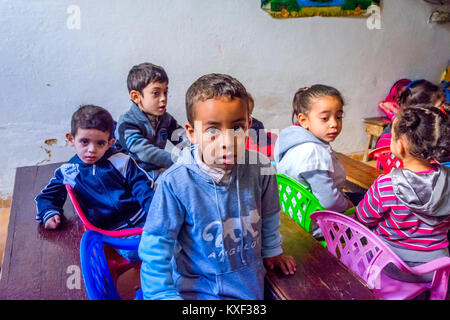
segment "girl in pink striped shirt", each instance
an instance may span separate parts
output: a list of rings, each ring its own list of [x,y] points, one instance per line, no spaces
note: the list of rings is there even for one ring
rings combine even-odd
[[[425,105],[404,108],[397,115],[393,123],[392,139],[390,147],[392,153],[403,161],[404,168],[398,169],[393,169],[390,173],[380,176],[373,184],[357,207],[356,214],[360,221],[372,228],[374,232],[389,244],[394,251],[410,266],[416,266],[444,256],[449,256],[447,235],[450,224],[450,168],[432,163],[449,161],[450,152],[450,110],[444,107],[440,109]],[[431,282],[432,273],[419,277],[413,277],[405,274],[392,265],[388,265],[383,271],[390,276],[400,280],[414,282]]]

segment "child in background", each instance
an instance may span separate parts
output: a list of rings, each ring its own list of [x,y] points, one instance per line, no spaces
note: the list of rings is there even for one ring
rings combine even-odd
[[[411,106],[422,104],[432,105],[439,108],[441,107],[445,101],[445,95],[442,89],[438,86],[424,79],[409,81],[406,87],[402,88],[398,94],[397,99],[397,105],[399,109]],[[392,122],[385,127],[376,144],[376,148],[387,146],[390,144],[392,126]]]
[[[259,142],[260,134],[260,130],[264,135],[265,133],[264,127],[263,123],[252,116],[254,109],[254,100],[250,93],[246,93],[248,94],[248,99],[250,116],[252,120],[252,124],[250,129],[251,129],[255,130],[256,134],[255,139],[253,139],[256,144],[259,145],[260,141]]]
[[[148,172],[152,179],[156,180],[160,173],[169,167],[173,164],[172,156],[170,152],[164,150],[168,139],[172,139],[177,130],[183,132],[182,127],[178,125],[177,121],[166,111],[168,88],[168,78],[166,72],[162,67],[154,65],[150,63],[143,63],[132,67],[128,75],[127,85],[132,104],[129,110],[119,118],[115,133],[121,148],[125,149],[127,153],[135,159],[139,166]],[[180,136],[171,142],[176,145],[183,141],[182,137]]]
[[[440,110],[431,104],[424,106],[407,107],[399,111],[394,120],[390,150],[395,156],[403,161],[403,168],[392,169],[391,173],[378,177],[357,207],[356,214],[359,220],[370,227],[374,227],[374,232],[392,248],[394,252],[410,266],[416,266],[449,255],[448,248],[447,232],[450,225],[450,168],[432,163],[449,157],[450,133],[449,109]],[[400,280],[412,282],[430,282],[432,273],[422,276],[413,276],[405,274],[391,264],[383,270],[390,276]]]
[[[280,210],[277,185],[274,174],[264,174],[271,165],[255,164],[249,163],[250,155],[257,153],[245,149],[246,133],[251,124],[246,91],[241,83],[228,75],[210,74],[201,77],[191,85],[186,94],[186,109],[188,122],[185,126],[188,137],[192,144],[190,148],[184,148],[178,161],[162,175],[151,207],[152,219],[145,224],[139,249],[139,255],[143,261],[141,269],[141,283],[144,299],[264,299],[264,266],[270,269],[277,265],[286,274],[294,274],[295,262],[291,256],[283,256],[281,246],[282,240],[279,231],[279,214]],[[175,265],[172,269],[172,259]]]
[[[66,134],[69,143],[74,147],[76,155],[56,170],[54,176],[36,198],[37,212],[36,220],[44,225],[45,229],[55,229],[60,225],[63,208],[67,195],[65,183],[72,187],[88,220],[97,227],[108,230],[118,230],[143,226],[146,218],[154,192],[154,184],[145,171],[138,166],[132,158],[110,147],[115,143],[112,137],[113,120],[109,112],[103,108],[91,105],[86,105],[81,107],[73,114],[71,122],[71,132]]]
[[[342,127],[343,109],[344,101],[339,91],[332,87],[318,84],[311,87],[299,89],[294,96],[293,103],[292,126],[282,130],[275,145],[275,157],[277,172],[288,176],[299,182],[316,196],[322,206],[327,209],[339,212],[343,212],[358,203],[362,196],[352,202],[342,190],[346,179],[345,169],[339,161],[335,152],[330,146],[330,142],[334,141],[341,131]],[[313,236],[316,231],[312,230]]]
[[[252,124],[248,134],[249,140],[247,144],[247,148],[258,151],[266,155],[267,157],[272,158],[272,149],[273,149],[271,136],[264,128],[263,123],[252,116],[254,108],[254,100],[250,93],[246,93],[248,94],[248,99],[250,116],[252,120]]]

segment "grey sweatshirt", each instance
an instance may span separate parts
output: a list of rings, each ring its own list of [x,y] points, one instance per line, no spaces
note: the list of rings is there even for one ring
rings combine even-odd
[[[342,189],[346,179],[345,170],[338,160],[337,156],[329,144],[324,142],[316,137],[310,132],[300,126],[293,125],[281,131],[275,145],[274,157],[277,164],[277,172],[288,176],[298,181],[312,192],[317,198],[322,206],[327,209],[339,212],[345,211],[348,206],[348,201]]]

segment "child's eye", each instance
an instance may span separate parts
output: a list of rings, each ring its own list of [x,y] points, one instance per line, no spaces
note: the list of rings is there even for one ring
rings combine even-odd
[[[238,132],[242,130],[243,132],[243,127],[239,125],[235,125],[233,129],[235,132]]]
[[[326,121],[328,121],[329,118],[327,117],[321,117],[321,120]]]
[[[158,97],[160,93],[158,92],[154,92],[152,93],[154,97]]]
[[[89,141],[86,139],[81,139],[80,142],[82,145],[87,145]]]
[[[98,142],[98,144],[101,148],[102,147],[106,145],[106,142],[104,141],[100,141],[102,142]]]
[[[209,128],[204,132],[207,134],[211,136],[216,136],[220,134],[220,130],[219,130],[216,128]]]

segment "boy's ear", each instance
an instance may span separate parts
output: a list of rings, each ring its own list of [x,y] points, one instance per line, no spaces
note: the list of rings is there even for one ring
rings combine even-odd
[[[188,122],[186,122],[185,125],[185,130],[188,138],[192,145],[193,144],[197,144],[196,139],[194,127]]]
[[[253,116],[249,115],[248,124],[248,126],[247,130],[249,130],[251,128],[252,124],[252,117]]]
[[[115,139],[114,138],[110,138],[112,139],[109,139],[108,143],[108,147],[110,147],[115,143]]]
[[[141,98],[141,97],[140,93],[136,90],[131,90],[129,93],[131,100],[137,104],[138,105],[139,105]]]
[[[298,121],[298,124],[305,129],[307,129],[308,131],[309,126],[309,122],[307,116],[302,113],[299,113],[297,117]]]
[[[70,145],[72,145],[73,147],[74,143],[74,138],[71,133],[66,133],[66,135],[65,136]]]

